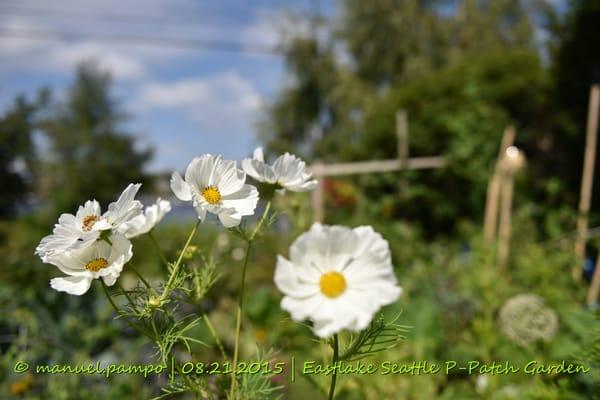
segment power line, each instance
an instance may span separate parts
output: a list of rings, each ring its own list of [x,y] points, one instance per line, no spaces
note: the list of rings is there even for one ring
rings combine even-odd
[[[135,18],[154,17],[161,16],[157,14],[148,14],[115,12],[110,9],[94,9],[95,13],[84,12],[90,9],[85,3],[75,4],[62,4],[69,7],[65,10],[60,7],[60,2],[55,2],[51,8],[45,7],[39,7],[40,3],[34,3],[23,1],[0,0],[0,7],[36,11],[43,13],[52,12],[68,12],[93,16],[97,14],[108,15],[131,17]],[[251,11],[257,8],[241,2],[236,4],[235,6],[218,3],[216,4],[208,2],[203,4],[196,3],[192,6],[183,6],[177,3],[161,2],[161,6],[166,7],[161,11],[177,12],[186,16],[209,12],[214,13],[218,11],[229,14],[247,15]],[[84,7],[76,7],[81,4]]]
[[[82,22],[82,19],[92,19],[96,21],[124,23],[145,24],[156,26],[156,24],[179,24],[182,22],[215,21],[217,16],[203,12],[184,13],[167,17],[154,14],[144,14],[103,11],[95,14],[87,12],[82,12],[78,10],[59,10],[55,8],[25,7],[16,3],[17,9],[12,5],[7,5],[0,0],[0,9],[6,12],[1,17],[8,17],[13,16],[33,18],[52,19],[67,19],[76,20]],[[240,15],[247,16],[247,13],[237,12]],[[231,11],[226,14],[231,16]]]
[[[273,56],[279,55],[273,47],[262,44],[236,42],[230,41],[189,38],[172,38],[152,36],[121,34],[107,34],[80,32],[64,30],[26,29],[8,29],[0,27],[0,37],[68,42],[73,41],[89,40],[120,45],[127,45],[157,47],[186,50],[207,51],[248,54],[252,55]]]

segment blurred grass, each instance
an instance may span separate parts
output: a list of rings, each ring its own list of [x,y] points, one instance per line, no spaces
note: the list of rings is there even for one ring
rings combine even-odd
[[[384,309],[384,314],[391,317],[401,312],[399,323],[413,327],[403,345],[365,361],[377,363],[386,360],[402,363],[425,360],[442,364],[448,359],[464,363],[471,360],[509,362],[519,365],[531,360],[550,363],[570,360],[581,347],[594,323],[591,313],[581,307],[584,289],[573,284],[568,272],[573,261],[569,249],[536,242],[527,229],[525,220],[516,220],[516,229],[510,267],[503,271],[497,270],[493,262],[494,249],[481,243],[477,226],[464,225],[465,237],[426,242],[418,231],[401,222],[380,220],[373,226],[389,241],[398,278],[404,292],[399,302]],[[127,364],[156,363],[153,346],[117,319],[97,285],[84,296],[76,297],[53,291],[48,286],[49,278],[60,275],[54,267],[42,264],[33,254],[34,246],[49,229],[34,219],[24,219],[1,225],[3,267],[0,271],[1,330],[2,342],[0,398],[54,399],[123,398],[139,399],[158,394],[165,377],[144,379],[135,375],[113,376],[108,383],[103,377],[66,375],[57,376],[19,375],[12,372],[15,361],[24,360],[31,364],[84,363],[106,360]],[[523,374],[488,376],[486,385],[478,384],[475,375],[456,374],[341,377],[339,399],[394,398],[426,399],[433,398],[499,398],[503,399],[550,398],[589,398],[585,375],[557,379]],[[291,355],[296,356],[298,365],[305,360],[329,361],[330,352],[327,346],[314,340],[309,328],[294,322],[279,307],[280,296],[272,281],[276,254],[287,255],[287,248],[298,233],[280,224],[278,231],[271,232],[258,242],[251,255],[248,277],[247,314],[242,335],[242,359],[250,359],[258,350],[276,349],[276,359],[289,363]],[[190,262],[197,263],[201,255],[215,257],[221,277],[200,305],[182,305],[185,310],[208,314],[228,353],[232,352],[236,298],[239,282],[243,241],[219,227],[204,223],[193,242],[199,251]],[[498,311],[508,298],[521,293],[537,293],[558,315],[560,328],[552,342],[520,347],[502,335],[497,318]],[[149,237],[134,239],[133,265],[155,285],[165,280],[165,270]],[[157,227],[154,235],[167,259],[174,260],[192,224],[169,223]],[[273,379],[285,386],[283,398],[300,399],[320,396],[319,392],[299,373],[295,384],[290,384],[289,373]],[[211,347],[195,346],[194,357],[205,362],[220,361],[220,355],[206,326],[201,324],[191,335],[208,343]],[[120,281],[126,288],[136,286],[137,279],[126,267]],[[314,380],[324,388],[328,383],[328,378],[317,376]]]

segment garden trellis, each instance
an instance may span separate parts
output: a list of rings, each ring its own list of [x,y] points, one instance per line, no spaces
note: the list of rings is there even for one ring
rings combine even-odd
[[[598,123],[600,115],[600,85],[595,85],[591,86],[589,101],[588,117],[586,131],[586,143],[582,179],[579,207],[579,214],[577,224],[577,235],[575,243],[575,250],[576,265],[573,269],[573,277],[577,280],[581,279],[582,272],[580,267],[581,263],[585,257],[586,240],[588,235],[588,224],[592,193],[594,168],[596,155]],[[594,305],[597,301],[600,290],[600,268],[597,266],[600,261],[600,256],[596,262],[596,266],[586,300],[588,305]]]
[[[315,222],[322,222],[324,218],[325,208],[324,177],[333,176],[390,172],[405,170],[433,169],[445,166],[446,162],[442,156],[434,156],[409,158],[409,134],[407,113],[403,110],[399,110],[396,115],[397,158],[388,160],[364,161],[343,163],[325,164],[317,162],[310,166],[310,170],[318,181],[318,185],[312,194],[313,218]],[[400,181],[401,187],[404,183]]]

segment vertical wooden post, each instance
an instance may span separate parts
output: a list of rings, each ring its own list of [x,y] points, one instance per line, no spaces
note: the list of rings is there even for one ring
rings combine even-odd
[[[582,275],[581,263],[585,256],[586,239],[588,227],[588,217],[591,202],[594,167],[596,155],[598,120],[600,109],[600,85],[593,85],[590,90],[590,94],[586,138],[586,142],[583,171],[579,207],[579,214],[577,224],[577,236],[575,246],[575,254],[576,264],[573,268],[572,275],[575,280],[580,280]]]
[[[396,113],[396,124],[397,146],[397,150],[398,158],[402,167],[402,168],[406,168],[408,163],[409,153],[409,141],[408,120],[406,111],[402,110],[398,110]]]
[[[406,111],[402,110],[398,110],[396,113],[396,125],[397,147],[397,155],[400,168],[398,184],[397,185],[400,196],[406,196],[408,189],[408,182],[406,176],[406,170],[408,169],[409,151],[409,142],[408,119]]]
[[[488,185],[484,221],[484,239],[489,242],[493,241],[495,239],[497,226],[499,199],[501,186],[501,179],[500,164],[505,154],[507,148],[513,144],[516,134],[514,127],[510,126],[505,128],[493,174]]]
[[[497,265],[502,268],[506,267],[509,253],[511,232],[512,204],[514,185],[514,174],[503,173],[501,179],[501,192],[500,217],[498,233],[498,248]]]
[[[596,263],[594,272],[590,286],[588,291],[586,300],[588,306],[593,306],[597,303],[600,290],[600,255],[599,253]]]
[[[313,166],[313,174],[318,182],[317,187],[313,190],[312,195],[313,221],[316,222],[323,222],[324,218],[325,208],[325,202],[324,177],[321,173],[322,169],[322,163],[318,160]]]

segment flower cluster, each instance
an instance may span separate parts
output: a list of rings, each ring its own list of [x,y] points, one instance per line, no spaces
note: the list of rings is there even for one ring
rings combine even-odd
[[[246,173],[259,182],[263,182],[276,185],[284,190],[286,189],[292,191],[300,192],[313,190],[317,186],[317,181],[313,179],[311,174],[306,172],[306,167],[305,162],[293,155],[286,153],[277,158],[272,165],[265,163],[264,158],[263,151],[260,147],[255,149],[252,159],[244,159],[242,162],[242,167]]]
[[[301,235],[290,247],[289,259],[278,256],[274,279],[276,286],[284,295],[281,305],[296,321],[311,320],[316,335],[325,338],[344,330],[359,332],[367,329],[380,308],[397,300],[401,293],[394,274],[389,246],[384,238],[367,225],[352,229],[341,226],[327,226],[316,223],[308,232]],[[159,198],[156,203],[145,209],[135,197],[141,184],[130,184],[103,214],[97,200],[88,201],[74,214],[62,214],[51,235],[44,237],[35,251],[43,261],[56,267],[67,276],[52,279],[49,285],[56,290],[79,296],[88,290],[93,280],[100,278],[106,286],[114,285],[125,265],[133,256],[130,239],[149,232],[171,209],[170,203]],[[176,172],[172,174],[170,185],[175,196],[182,201],[191,202],[200,222],[205,222],[210,214],[214,215],[225,228],[239,227],[243,218],[254,215],[259,199],[259,189],[246,182],[247,175],[280,191],[302,192],[311,190],[318,184],[307,170],[305,162],[287,152],[270,164],[266,163],[261,148],[256,148],[253,158],[244,159],[239,169],[237,161],[227,160],[217,155],[205,154],[193,159],[187,167],[183,176]],[[163,304],[177,279],[181,257],[171,270],[171,275],[156,303]],[[245,236],[249,243],[253,241],[269,210],[270,201],[253,233]],[[181,254],[185,254],[193,235],[193,231]]]
[[[44,262],[55,266],[67,276],[51,279],[50,284],[53,289],[75,295],[81,295],[87,292],[93,280],[101,278],[108,287],[114,285],[124,266],[132,257],[132,244],[128,239],[149,231],[170,209],[170,203],[159,199],[156,205],[150,206],[143,213],[143,205],[135,197],[142,184],[130,184],[122,193],[116,202],[110,203],[106,212],[102,214],[100,204],[95,200],[86,201],[77,211],[75,215],[66,213],[61,215],[51,234],[42,239],[35,252]]]

